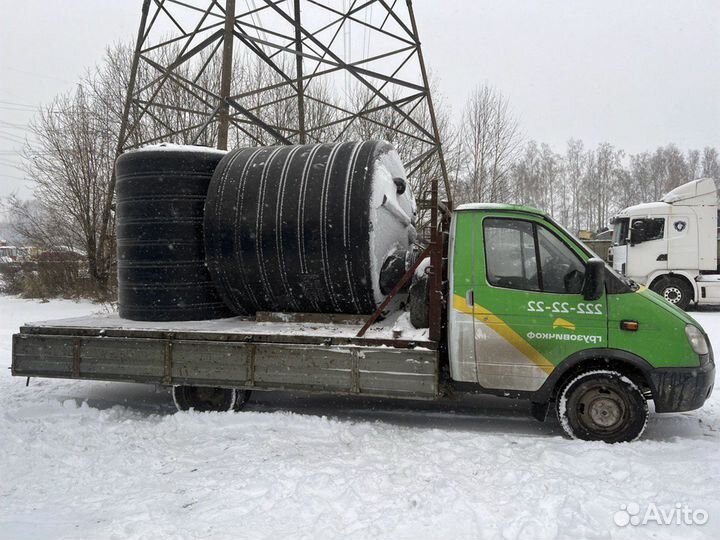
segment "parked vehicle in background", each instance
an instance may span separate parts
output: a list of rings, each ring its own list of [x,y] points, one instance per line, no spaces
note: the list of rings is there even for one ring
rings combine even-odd
[[[614,269],[631,279],[648,287],[676,306],[685,309],[691,304],[720,304],[720,267],[718,263],[720,236],[718,229],[718,203],[716,186],[711,178],[703,178],[682,185],[672,190],[659,201],[631,206],[621,211],[613,220],[614,231],[611,257]]]
[[[602,259],[607,262],[610,262],[610,252],[612,244],[612,237],[613,231],[609,229],[597,233],[590,239],[582,239],[584,244]]]

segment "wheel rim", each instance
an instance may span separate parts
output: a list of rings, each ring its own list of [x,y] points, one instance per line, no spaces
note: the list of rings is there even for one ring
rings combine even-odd
[[[627,415],[628,405],[624,397],[613,389],[607,386],[596,385],[588,389],[579,397],[576,408],[578,415],[578,420],[588,432],[609,434],[619,431],[623,428]]]
[[[682,298],[682,291],[676,287],[672,286],[664,289],[663,296],[665,300],[673,304],[676,304],[680,302]]]
[[[590,417],[595,424],[605,428],[610,428],[619,422],[622,416],[622,409],[614,400],[602,397],[592,401],[589,406],[589,413]]]

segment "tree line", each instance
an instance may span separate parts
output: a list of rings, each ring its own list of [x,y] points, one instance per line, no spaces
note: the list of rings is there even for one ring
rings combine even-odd
[[[549,213],[558,221],[575,232],[582,230],[597,232],[607,228],[613,215],[625,207],[644,202],[656,201],[673,188],[697,178],[710,177],[720,186],[720,155],[717,148],[709,146],[684,152],[673,143],[636,154],[629,154],[606,141],[594,147],[586,147],[581,139],[571,138],[560,152],[543,143],[524,137],[506,99],[492,87],[485,85],[475,90],[466,103],[461,119],[449,141],[447,154],[453,162],[451,168],[455,203],[476,201],[491,202],[510,202],[538,207]]]
[[[672,144],[638,154],[628,154],[606,142],[589,149],[578,139],[570,139],[562,152],[525,137],[507,99],[489,84],[475,87],[458,115],[453,115],[448,102],[433,88],[435,110],[447,166],[451,195],[456,205],[463,202],[512,202],[542,208],[571,229],[597,231],[605,228],[614,212],[628,205],[655,200],[674,187],[694,178],[708,176],[720,183],[720,158],[715,147],[683,152]],[[26,144],[23,157],[26,176],[34,183],[34,199],[25,201],[12,196],[6,203],[15,230],[29,243],[45,249],[72,249],[84,255],[93,289],[103,296],[114,286],[115,226],[109,191],[132,58],[132,46],[118,45],[107,50],[104,60],[72,89],[41,109],[29,127],[33,136]],[[350,127],[332,123],[335,110],[321,104],[339,99],[333,87],[313,80],[305,112],[307,126],[325,126],[313,132],[313,141],[330,141],[338,137],[349,140],[382,138],[392,142],[406,161],[420,153],[418,138],[398,136],[398,132],[385,128],[394,124],[392,109],[380,109],[354,121]],[[169,125],[179,132],[170,143],[216,145],[216,130],[206,129],[195,142],[196,127],[206,118],[197,113],[197,97],[178,85],[166,84],[157,97],[158,101],[176,106],[141,116],[138,106],[130,109],[130,144],[151,140],[161,141]],[[258,102],[242,104],[250,110],[263,107],[275,126],[294,128],[297,124],[297,104],[287,86],[276,85],[279,75],[261,62],[239,55],[234,59],[233,86],[235,92],[268,86],[268,93],[251,97]],[[267,132],[250,122],[230,129],[229,147],[275,143]],[[418,200],[426,199],[431,178],[441,175],[438,159],[428,159],[409,180]],[[195,82],[219,93],[220,59],[201,55],[197,61],[207,65]],[[355,88],[349,98],[357,111],[372,99],[368,89]],[[429,125],[428,111],[420,107],[413,114],[419,125]],[[147,84],[153,74],[139,71],[137,85]],[[192,65],[178,65],[179,74],[191,77]],[[157,54],[173,55],[176,51],[165,49]],[[402,126],[407,133],[413,126]]]

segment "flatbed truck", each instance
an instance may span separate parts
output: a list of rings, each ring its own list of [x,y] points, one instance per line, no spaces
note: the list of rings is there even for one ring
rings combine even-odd
[[[288,390],[411,399],[440,400],[462,393],[487,393],[530,400],[533,417],[543,420],[554,411],[566,432],[573,438],[611,442],[632,441],[641,435],[648,419],[648,400],[653,400],[656,413],[686,411],[701,407],[713,389],[715,374],[713,354],[706,332],[691,316],[614,271],[544,212],[520,205],[471,204],[458,207],[446,223],[448,242],[433,241],[424,254],[432,252],[426,269],[432,276],[428,311],[439,315],[434,327],[419,329],[409,323],[407,311],[391,313],[382,321],[377,312],[365,325],[308,314],[271,314],[196,322],[133,322],[109,315],[26,324],[13,337],[12,374],[16,376],[151,383],[171,387],[178,408],[223,411],[241,409],[252,390]]]

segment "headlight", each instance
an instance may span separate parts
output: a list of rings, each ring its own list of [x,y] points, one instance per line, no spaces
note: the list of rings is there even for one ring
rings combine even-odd
[[[694,352],[699,355],[707,355],[709,352],[707,342],[702,332],[694,325],[688,324],[685,328],[685,332],[689,342]]]

